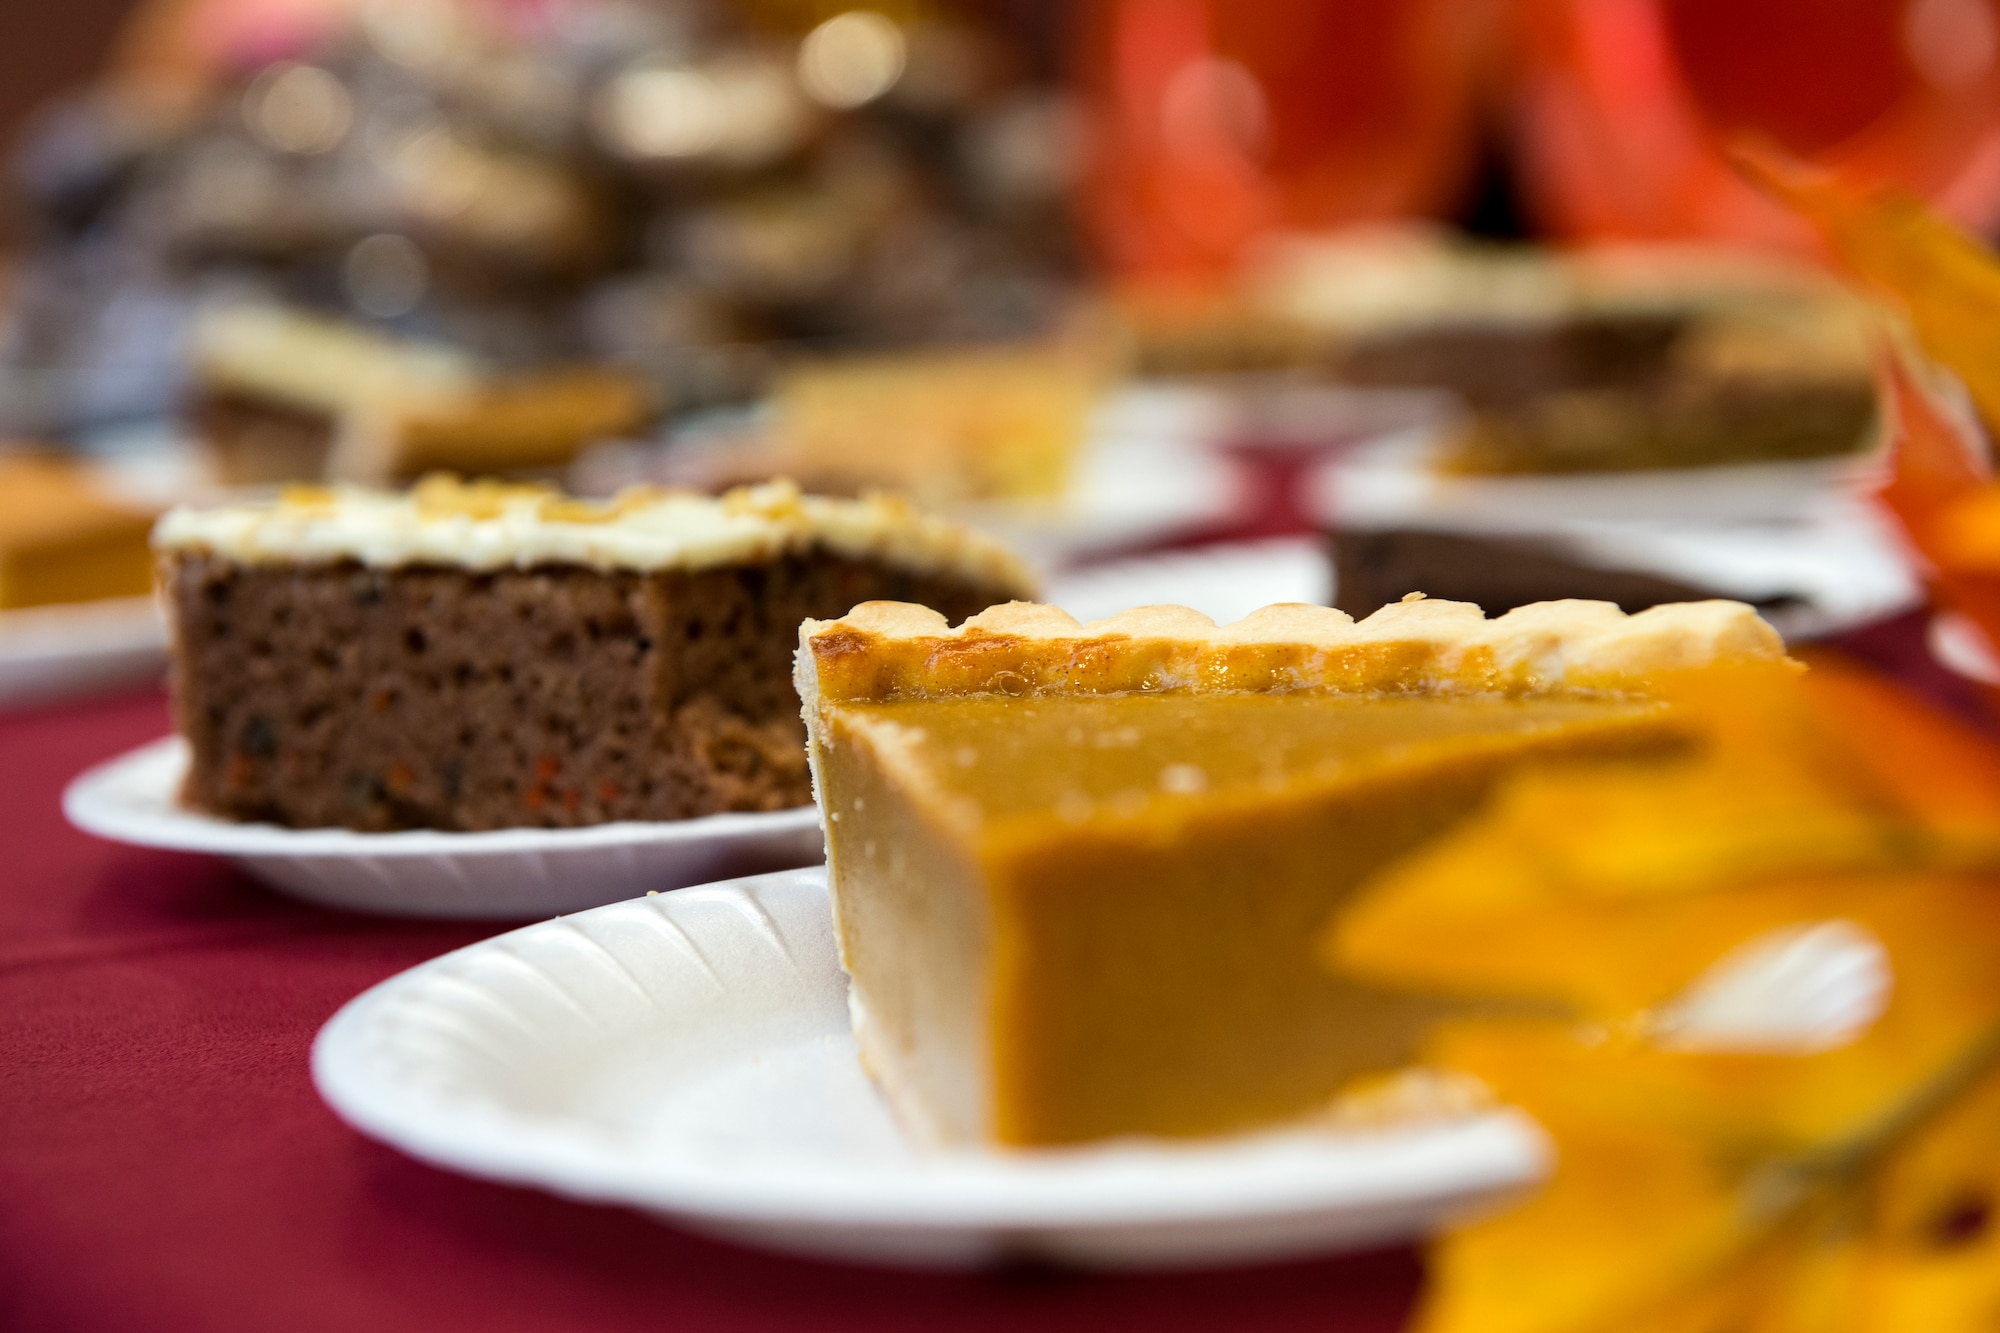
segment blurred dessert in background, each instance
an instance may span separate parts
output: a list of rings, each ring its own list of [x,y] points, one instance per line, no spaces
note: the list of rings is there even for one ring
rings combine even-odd
[[[1159,378],[1180,378],[1277,371],[1317,377],[1325,364],[1328,339],[1324,332],[1260,295],[1235,287],[1196,291],[1138,288],[1113,292],[1111,302],[1115,321],[1124,336],[1129,361],[1137,375]]]
[[[1872,443],[1876,417],[1870,339],[1880,322],[1863,302],[1815,269],[1729,249],[1684,246],[1610,247],[1574,252],[1457,244],[1420,231],[1392,231],[1279,245],[1252,284],[1267,309],[1314,333],[1327,375],[1357,385],[1438,388],[1458,394],[1468,412],[1440,465],[1468,473],[1602,472],[1822,457],[1859,451]]]
[[[146,595],[152,589],[152,562],[147,540],[155,515],[110,491],[86,465],[51,455],[0,452],[0,610]]]
[[[1066,344],[931,351],[797,362],[779,373],[765,408],[755,423],[682,442],[669,452],[664,473],[671,480],[710,489],[771,476],[788,476],[817,493],[849,495],[892,489],[930,506],[996,501],[1051,506],[1068,498],[1092,411],[1110,386],[1099,363]]]
[[[460,350],[506,372],[558,363],[610,363],[642,374],[660,398],[690,405],[754,395],[781,351],[1017,338],[1041,333],[1068,308],[1082,267],[1066,204],[1076,156],[1074,117],[1058,84],[1045,32],[980,10],[879,11],[597,0],[545,10],[442,0],[427,4],[334,6],[288,46],[249,41],[169,101],[132,67],[49,112],[17,162],[31,217],[3,359],[39,390],[8,409],[65,428],[164,412],[186,382],[178,345],[198,309],[215,297],[257,298]],[[194,22],[193,8],[169,5],[143,15],[139,26]]]
[[[987,499],[1057,502],[1067,493],[1089,413],[1102,393],[1104,377],[1087,359],[1062,348],[927,353],[891,358],[800,364],[779,377],[772,398],[776,444],[801,476],[827,479],[830,489],[888,484],[932,503]]]
[[[1830,457],[1860,452],[1874,443],[1876,423],[1871,347],[1880,319],[1869,305],[1824,275],[1796,262],[1726,248],[1685,245],[1619,246],[1572,251],[1467,242],[1435,229],[1413,225],[1269,238],[1235,288],[1201,293],[1134,290],[1114,302],[1134,366],[1142,373],[1180,376],[1267,372],[1358,389],[1426,390],[1451,395],[1459,412],[1434,451],[1435,467],[1465,474],[1602,473]]]
[[[190,341],[195,383],[188,414],[197,434],[213,453],[222,481],[241,484],[332,479],[385,484],[441,469],[486,476],[560,468],[590,441],[629,433],[646,425],[653,411],[649,391],[635,374],[606,368],[549,367],[502,375],[459,347],[405,338],[272,305],[230,305],[199,315]]]
[[[1757,605],[1791,633],[1820,633],[1862,611],[1891,612],[1912,592],[1902,558],[1852,496],[1870,473],[1880,428],[1871,352],[1885,327],[1879,311],[1817,271],[1784,260],[1707,246],[1626,246],[1567,251],[1465,245],[1422,231],[1400,229],[1277,246],[1251,287],[1262,307],[1311,332],[1320,374],[1349,385],[1444,391],[1458,406],[1347,451],[1324,469],[1309,505],[1329,530],[1338,606],[1363,616],[1412,592],[1475,602],[1494,611],[1562,597],[1611,601],[1632,612],[1666,601],[1725,596]]]

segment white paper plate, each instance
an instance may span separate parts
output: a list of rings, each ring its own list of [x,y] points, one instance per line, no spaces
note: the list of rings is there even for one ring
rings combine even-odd
[[[1300,1130],[1178,1145],[1144,1141],[1065,1151],[919,1153],[907,1145],[856,1060],[821,868],[817,867],[650,896],[518,930],[419,966],[354,999],[319,1034],[312,1061],[318,1090],[358,1130],[440,1166],[592,1201],[633,1205],[693,1229],[789,1252],[903,1265],[972,1265],[1020,1255],[1100,1266],[1157,1266],[1270,1260],[1419,1235],[1446,1217],[1534,1182],[1546,1166],[1546,1143],[1526,1119],[1504,1111],[1421,1127],[1367,1133]]]
[[[164,619],[151,596],[0,611],[0,707],[22,707],[157,681],[165,677],[167,641]]]
[[[812,863],[824,854],[817,811],[811,806],[769,813],[729,813],[681,821],[615,823],[574,829],[516,829],[470,833],[427,831],[362,833],[341,829],[302,830],[222,820],[185,809],[176,798],[188,761],[184,741],[170,736],[89,770],[67,786],[62,805],[70,822],[87,833],[128,844],[223,856],[283,893],[322,905],[402,916],[496,920],[539,918],[739,873]]]

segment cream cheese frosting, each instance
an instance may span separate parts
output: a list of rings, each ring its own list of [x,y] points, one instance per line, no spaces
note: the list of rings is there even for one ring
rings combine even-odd
[[[571,499],[549,488],[431,477],[405,493],[350,487],[293,487],[273,501],[203,509],[180,507],[164,515],[154,530],[153,545],[163,551],[205,551],[243,564],[357,562],[370,567],[443,566],[482,571],[555,565],[642,571],[748,564],[814,548],[915,570],[947,572],[1023,594],[1034,586],[1027,567],[999,542],[968,529],[919,512],[894,497],[872,496],[854,500],[803,495],[794,483],[779,481],[734,490],[718,497],[646,487],[632,487],[606,502]]]

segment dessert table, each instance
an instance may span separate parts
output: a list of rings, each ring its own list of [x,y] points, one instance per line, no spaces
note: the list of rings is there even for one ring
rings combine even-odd
[[[1105,1276],[1026,1267],[983,1273],[909,1273],[831,1266],[773,1257],[698,1238],[641,1216],[448,1175],[362,1139],[325,1110],[308,1081],[308,1047],[317,1028],[349,997],[401,969],[494,932],[494,927],[417,924],[319,910],[270,895],[219,861],[101,844],[67,827],[57,807],[61,787],[82,768],[168,730],[163,697],[147,693],[0,717],[0,1326],[16,1333],[329,1330],[769,1329],[1215,1329],[1370,1333],[1402,1327],[1421,1280],[1420,1259],[1409,1249],[1234,1271]]]
[[[0,1328],[16,1333],[114,1329],[121,1333],[397,1330],[838,1329],[1217,1329],[1370,1333],[1403,1328],[1423,1280],[1420,1255],[1406,1248],[1257,1269],[1108,1276],[1026,1266],[979,1273],[916,1273],[831,1266],[765,1255],[696,1237],[640,1215],[452,1176],[360,1138],[321,1104],[309,1082],[308,1051],[316,1030],[350,997],[409,966],[494,933],[501,927],[414,923],[321,910],[269,894],[220,861],[99,843],[68,827],[57,806],[64,783],[88,766],[169,731],[164,696],[152,691],[0,716]],[[1895,676],[1953,713],[1991,723],[1975,687],[1938,666],[1925,647],[1926,612],[1916,611],[1844,635],[1834,646]],[[1314,526],[1290,501],[1311,451],[1270,448],[1245,459],[1253,492],[1242,516],[1214,530],[1176,534],[1160,550],[1301,535]]]

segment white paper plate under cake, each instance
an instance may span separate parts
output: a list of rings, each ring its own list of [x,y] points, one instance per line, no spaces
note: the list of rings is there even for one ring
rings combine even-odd
[[[352,1000],[319,1034],[312,1061],[318,1089],[335,1111],[358,1130],[439,1166],[591,1201],[629,1205],[703,1232],[794,1253],[903,1265],[969,1265],[1025,1255],[1102,1267],[1213,1264],[1297,1256],[1421,1234],[1457,1212],[1529,1184],[1546,1168],[1545,1141],[1524,1118],[1502,1111],[1384,1131],[1298,1130],[1176,1144],[1135,1140],[1102,1147],[1030,1152],[918,1152],[905,1141],[856,1059],[821,867],[648,896],[515,931],[421,965]]]
[[[62,804],[69,821],[84,832],[127,844],[224,856],[278,891],[321,905],[403,916],[514,921],[544,917],[736,874],[813,863],[824,854],[817,810],[810,806],[769,813],[729,813],[679,821],[624,822],[569,829],[510,829],[487,832],[306,830],[224,820],[187,809],[176,799],[189,761],[184,741],[170,736],[86,771],[67,787]]]
[[[164,680],[167,663],[167,639],[163,616],[151,596],[0,611],[0,708],[23,707]]]

